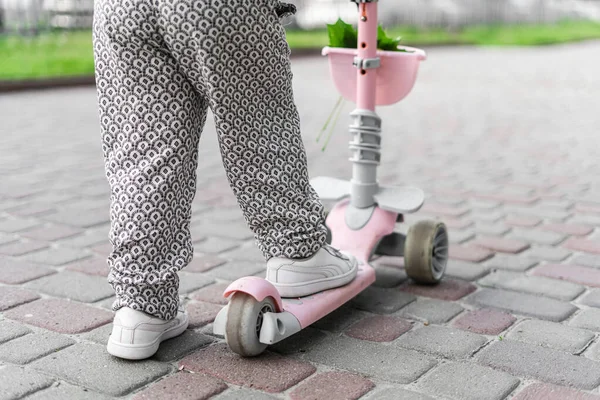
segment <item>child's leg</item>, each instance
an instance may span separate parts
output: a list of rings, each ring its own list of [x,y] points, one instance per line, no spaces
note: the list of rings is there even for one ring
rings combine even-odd
[[[300,123],[292,92],[292,75],[285,33],[276,13],[280,4],[277,0],[237,0],[215,1],[176,0],[159,2],[159,24],[167,44],[188,75],[205,93],[215,117],[223,160],[230,183],[251,229],[255,233],[259,247],[267,257],[302,258],[312,256],[322,247],[326,239],[323,207],[309,182],[306,154],[300,133]]]
[[[97,0],[95,9],[94,46],[102,139],[106,171],[111,190],[111,224],[110,239],[115,247],[109,258],[110,273],[109,280],[115,290],[117,298],[113,308],[128,307],[167,320],[176,316],[178,305],[178,277],[176,272],[188,264],[193,254],[189,228],[191,213],[191,202],[195,193],[198,141],[206,116],[207,105],[178,67],[157,31],[156,13],[151,1],[116,0]]]

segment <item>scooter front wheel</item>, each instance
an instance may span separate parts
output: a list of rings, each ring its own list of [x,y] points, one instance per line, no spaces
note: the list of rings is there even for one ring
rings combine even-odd
[[[268,346],[260,342],[259,338],[264,314],[268,312],[275,312],[275,305],[273,299],[269,297],[260,302],[250,295],[242,292],[235,292],[230,300],[226,326],[225,337],[227,343],[232,351],[244,357],[250,357],[260,355]]]
[[[440,282],[444,275],[446,268],[448,257],[448,244],[449,246],[448,233],[444,223],[436,221],[419,221],[409,229],[406,239],[404,254],[404,262],[407,275],[418,283],[425,284],[435,284]]]

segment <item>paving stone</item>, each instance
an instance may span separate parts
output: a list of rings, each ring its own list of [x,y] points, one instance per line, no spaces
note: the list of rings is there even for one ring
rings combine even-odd
[[[199,400],[208,399],[217,394],[227,389],[227,385],[220,380],[212,377],[200,374],[193,374],[185,372],[179,372],[151,385],[147,388],[133,396],[134,400],[152,399],[153,400],[169,400],[177,398],[183,400]]]
[[[25,241],[21,240],[21,241],[14,242],[0,246],[0,255],[11,256],[15,257],[20,256],[36,251],[49,247],[49,244],[46,242],[35,241],[31,240]]]
[[[441,396],[445,399],[466,400],[478,400],[482,399],[491,400],[501,400],[506,398],[519,384],[519,380],[509,374],[473,364],[461,363],[448,363],[439,366],[418,383],[421,390],[432,395]]]
[[[34,219],[14,218],[8,218],[0,221],[0,232],[10,233],[14,233],[31,229],[41,224],[40,222]]]
[[[99,257],[94,256],[79,260],[70,265],[66,266],[66,270],[73,271],[95,276],[107,277],[110,270],[108,266],[107,259]]]
[[[375,266],[376,280],[373,285],[374,286],[380,288],[395,288],[404,282],[409,279],[404,269],[393,268],[381,265],[376,267]]]
[[[370,286],[362,292],[351,301],[352,306],[358,309],[379,314],[388,314],[393,313],[415,300],[415,296],[393,289],[383,289]]]
[[[536,229],[514,229],[510,235],[513,238],[521,240],[525,242],[533,244],[548,245],[556,245],[560,243],[566,239],[566,235],[546,230]]]
[[[490,223],[490,224],[498,222],[505,217],[505,213],[501,210],[488,211],[484,210],[480,210],[474,209],[471,215],[471,218],[477,221]]]
[[[581,294],[585,289],[584,287],[573,283],[561,281],[540,276],[527,276],[519,273],[506,271],[497,271],[481,279],[478,283],[483,286],[510,290],[555,298],[561,300],[572,300]]]
[[[202,232],[206,235],[223,238],[241,240],[245,240],[254,238],[254,234],[243,221],[235,222],[231,221],[224,223],[214,223],[206,221],[203,221],[201,225],[195,227],[198,232]],[[236,210],[238,216],[243,215],[239,209]],[[207,213],[208,216],[212,216],[215,212]]]
[[[180,278],[179,289],[180,294],[185,294],[210,285],[216,281],[212,278],[199,274],[182,272],[178,272],[179,278]]]
[[[60,212],[42,217],[48,221],[79,228],[89,228],[110,222],[110,216],[108,210],[103,207],[98,209],[81,209],[73,207],[69,207],[69,210]]]
[[[527,270],[536,265],[538,261],[527,258],[521,256],[517,256],[508,254],[496,254],[494,257],[485,263],[489,268],[494,269],[500,269],[512,271],[516,271],[523,272]]]
[[[364,317],[365,313],[354,308],[348,303],[335,310],[323,318],[312,324],[314,328],[335,333],[341,332],[351,325]]]
[[[538,226],[542,221],[540,218],[524,216],[507,216],[505,219],[505,223],[510,226],[517,227],[530,228]]]
[[[549,220],[553,222],[562,222],[568,218],[573,214],[567,211],[536,207],[525,207],[505,206],[506,211],[512,214],[517,215],[522,215],[528,217],[535,217],[546,220]]]
[[[109,400],[114,398],[108,397],[98,393],[79,387],[66,384],[61,382],[59,385],[55,385],[47,389],[37,392],[32,395],[27,397],[27,400],[104,400]]]
[[[288,394],[292,400],[318,399],[341,400],[354,400],[358,399],[373,389],[376,386],[370,380],[366,379],[361,376],[346,372],[326,372],[317,375],[303,382]]]
[[[505,340],[494,343],[483,349],[476,357],[479,363],[519,376],[536,379],[546,382],[564,386],[569,386],[584,389],[592,389],[600,385],[600,370],[598,363],[582,357],[576,356],[560,351],[514,341]]]
[[[465,261],[472,262],[482,262],[492,257],[493,257],[494,253],[484,248],[474,246],[470,245],[449,245],[449,258],[452,259]]]
[[[488,250],[505,253],[516,254],[521,252],[529,248],[529,244],[525,242],[517,240],[505,238],[497,237],[479,237],[474,241],[469,244],[489,249]]]
[[[27,287],[48,294],[52,296],[65,298],[86,303],[93,303],[109,297],[113,295],[114,291],[108,283],[105,278],[74,272],[65,271],[51,276],[41,278],[27,284]]]
[[[376,342],[390,342],[394,340],[404,333],[408,331],[412,328],[412,324],[408,321],[400,318],[389,316],[371,316],[363,319],[346,330],[345,334],[356,339],[366,340]]]
[[[598,255],[586,254],[581,254],[572,258],[570,261],[571,264],[580,265],[589,267],[598,268],[600,269],[600,256]]]
[[[184,358],[179,364],[188,370],[198,373],[204,373],[218,378],[235,385],[248,387],[272,393],[279,393],[295,385],[315,372],[316,368],[310,364],[281,356],[270,352],[264,353],[259,357],[251,358],[243,358],[235,354],[224,344],[216,344],[200,350]]]
[[[34,263],[56,266],[63,265],[78,260],[83,259],[92,255],[88,252],[80,249],[61,247],[56,248],[48,248],[40,251],[30,252],[23,257],[24,260]]]
[[[421,209],[420,211],[425,213],[430,214],[437,216],[443,216],[457,218],[469,213],[469,209],[465,207],[457,207],[429,202],[427,202]]]
[[[22,325],[15,323],[7,321],[0,321],[0,344],[4,343],[10,340],[20,337],[29,333],[32,333],[30,329]]]
[[[467,313],[454,321],[453,326],[457,328],[470,331],[476,333],[487,335],[498,335],[510,326],[516,321],[516,318],[510,314],[492,309],[478,309]]]
[[[21,398],[27,395],[48,387],[53,383],[53,379],[29,369],[25,369],[14,366],[7,366],[7,367],[0,369],[0,400],[9,400]]]
[[[191,330],[186,330],[183,334],[175,338],[162,342],[158,351],[152,358],[158,361],[169,362],[179,359],[193,351],[210,344],[215,340],[211,337]]]
[[[245,245],[238,248],[232,251],[222,254],[222,257],[229,259],[251,262],[261,264],[265,264],[265,258],[261,251],[257,247],[253,242],[251,245]]]
[[[473,231],[469,230],[463,230],[449,229],[448,234],[450,244],[460,244],[470,240],[474,238],[475,237],[475,233]]]
[[[505,203],[522,204],[527,205],[532,204],[538,201],[540,197],[528,195],[505,194],[501,193],[480,193],[475,195],[475,197],[481,199],[494,200]]]
[[[490,270],[488,266],[480,264],[466,262],[462,261],[452,260],[448,260],[446,271],[446,275],[452,277],[468,281],[476,280],[488,274]]]
[[[564,247],[572,250],[595,254],[600,254],[600,241],[591,240],[582,238],[578,238],[572,237],[563,244]]]
[[[373,392],[375,393],[367,398],[370,400],[400,400],[398,399],[407,400],[434,400],[433,398],[424,394],[395,387],[389,388]]]
[[[18,236],[10,234],[8,234],[0,232],[0,245],[1,245],[14,242],[18,240]]]
[[[226,305],[228,301],[223,295],[224,292],[229,285],[230,284],[224,283],[217,283],[203,288],[193,293],[190,297],[194,300],[206,302],[215,304]]]
[[[472,333],[461,330],[451,328],[436,326],[424,326],[423,328],[411,331],[399,338],[395,343],[403,347],[452,359],[457,359],[466,358],[471,355],[488,341],[485,337]]]
[[[514,327],[506,336],[510,339],[556,349],[575,354],[581,353],[594,337],[592,333],[587,331],[552,322],[536,320],[527,320]]]
[[[172,370],[170,365],[149,360],[139,361],[134,363],[114,357],[108,354],[104,346],[89,344],[76,344],[51,355],[43,358],[31,364],[33,368],[95,391],[101,393],[113,396],[121,396],[147,384],[168,373]]]
[[[532,272],[534,275],[543,276],[582,284],[587,286],[596,287],[600,287],[600,270],[596,269],[569,264],[547,264],[536,267]]]
[[[570,251],[563,248],[557,247],[540,246],[536,246],[531,248],[532,249],[521,255],[535,261],[559,262],[564,260],[571,255]]]
[[[550,231],[567,235],[576,236],[585,236],[589,234],[593,231],[593,228],[582,224],[564,223],[562,224],[557,223],[553,224],[548,224],[541,226],[541,228]]]
[[[202,302],[194,302],[188,304],[186,308],[189,315],[189,328],[195,328],[203,326],[214,321],[219,311],[221,310],[222,306],[214,304]]]
[[[518,314],[524,315],[557,322],[563,321],[578,309],[572,305],[558,300],[520,293],[494,289],[484,289],[472,295],[467,301],[478,306],[495,308]]]
[[[475,225],[474,229],[477,235],[490,236],[502,236],[511,231],[511,228],[501,223],[478,222]]]
[[[68,247],[84,248],[103,243],[106,243],[108,240],[109,228],[107,227],[105,228],[95,228],[95,229],[86,231],[84,234],[78,235],[73,237],[60,240],[60,245]]]
[[[210,237],[209,238],[201,242],[194,245],[195,250],[199,251],[203,253],[214,254],[222,253],[228,250],[231,250],[239,246],[241,242],[222,238]]]
[[[42,333],[35,333],[19,337],[1,345],[0,346],[0,360],[15,364],[25,364],[54,352],[58,351],[75,343],[74,341],[66,336],[48,332]]]
[[[231,388],[212,398],[215,400],[241,400],[239,399],[248,400],[275,400],[276,398],[265,393],[242,388],[243,389],[233,389]]]
[[[447,322],[464,310],[459,304],[444,301],[429,299],[418,299],[417,301],[410,304],[401,310],[399,314],[407,318],[435,324],[441,324]]]
[[[88,340],[101,345],[106,345],[109,338],[112,332],[113,324],[109,323],[84,334],[80,335],[83,339]],[[159,350],[162,349],[162,344],[161,347]]]
[[[574,317],[573,317],[569,323],[569,325],[580,328],[587,329],[593,331],[600,332],[600,309],[591,308],[583,310]]]
[[[13,307],[39,299],[40,297],[36,294],[32,292],[15,288],[9,287],[0,286],[0,311],[3,311]]]
[[[546,384],[544,383],[535,383],[528,386],[516,395],[512,400],[600,400],[599,396],[594,395],[569,388]]]
[[[592,307],[600,308],[600,289],[592,289],[592,290],[583,296],[579,299],[579,303],[585,305]]]
[[[51,225],[39,227],[39,228],[26,231],[19,234],[22,237],[35,240],[44,241],[53,241],[71,237],[78,234],[82,233],[81,229],[61,225],[51,224]]]
[[[366,376],[372,376],[384,380],[397,383],[406,384],[416,380],[436,364],[434,359],[417,352],[383,344],[355,339],[342,336],[343,337],[331,337],[312,347],[305,353],[305,358],[311,361],[324,364],[332,367],[360,373]]]
[[[55,299],[42,299],[12,309],[4,312],[4,316],[7,318],[53,331],[61,333],[67,333],[74,334],[88,331],[112,321],[114,315],[105,311],[78,303],[65,300]]]
[[[250,262],[238,261],[231,261],[224,265],[209,270],[205,275],[232,282],[242,277],[254,275],[262,271],[265,271],[266,267],[264,264],[259,264]]]
[[[193,260],[189,265],[185,267],[185,271],[188,272],[198,273],[205,272],[218,266],[225,264],[226,260],[213,255],[195,255]]]
[[[90,250],[96,253],[100,256],[104,258],[108,258],[112,252],[113,251],[113,247],[111,243],[103,243],[92,246]]]
[[[321,331],[312,327],[307,327],[290,337],[269,347],[269,350],[284,355],[291,355],[301,353],[305,353],[308,348],[315,345],[325,339],[327,335]]]
[[[446,278],[438,284],[434,286],[416,285],[418,284],[411,283],[401,286],[401,290],[420,296],[430,297],[442,300],[455,301],[477,290],[475,286],[465,281],[449,279]]]

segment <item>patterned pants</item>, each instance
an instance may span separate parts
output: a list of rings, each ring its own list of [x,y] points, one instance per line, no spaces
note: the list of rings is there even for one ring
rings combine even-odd
[[[196,190],[197,148],[209,106],[214,115],[222,158],[228,179],[246,220],[266,258],[277,256],[292,258],[308,257],[320,249],[326,238],[323,207],[309,183],[306,155],[300,133],[299,117],[293,98],[289,50],[279,16],[291,10],[276,0],[95,0],[94,49],[102,141],[106,172],[111,189],[111,240],[113,251],[107,260],[110,267],[109,281],[117,294],[114,310],[127,306],[164,319],[174,318],[178,307],[178,271],[191,261],[193,254],[190,232],[191,204]]]

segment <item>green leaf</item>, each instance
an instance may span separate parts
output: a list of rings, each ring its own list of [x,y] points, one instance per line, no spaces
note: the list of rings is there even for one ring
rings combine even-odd
[[[358,36],[357,32],[352,25],[346,23],[342,20],[338,19],[336,23],[327,25],[329,38],[329,47],[356,48],[358,44]]]
[[[394,39],[389,37],[380,24],[378,27],[378,39],[377,37],[378,43],[377,48],[381,50],[388,51],[404,51],[397,48],[401,39],[400,37]]]

